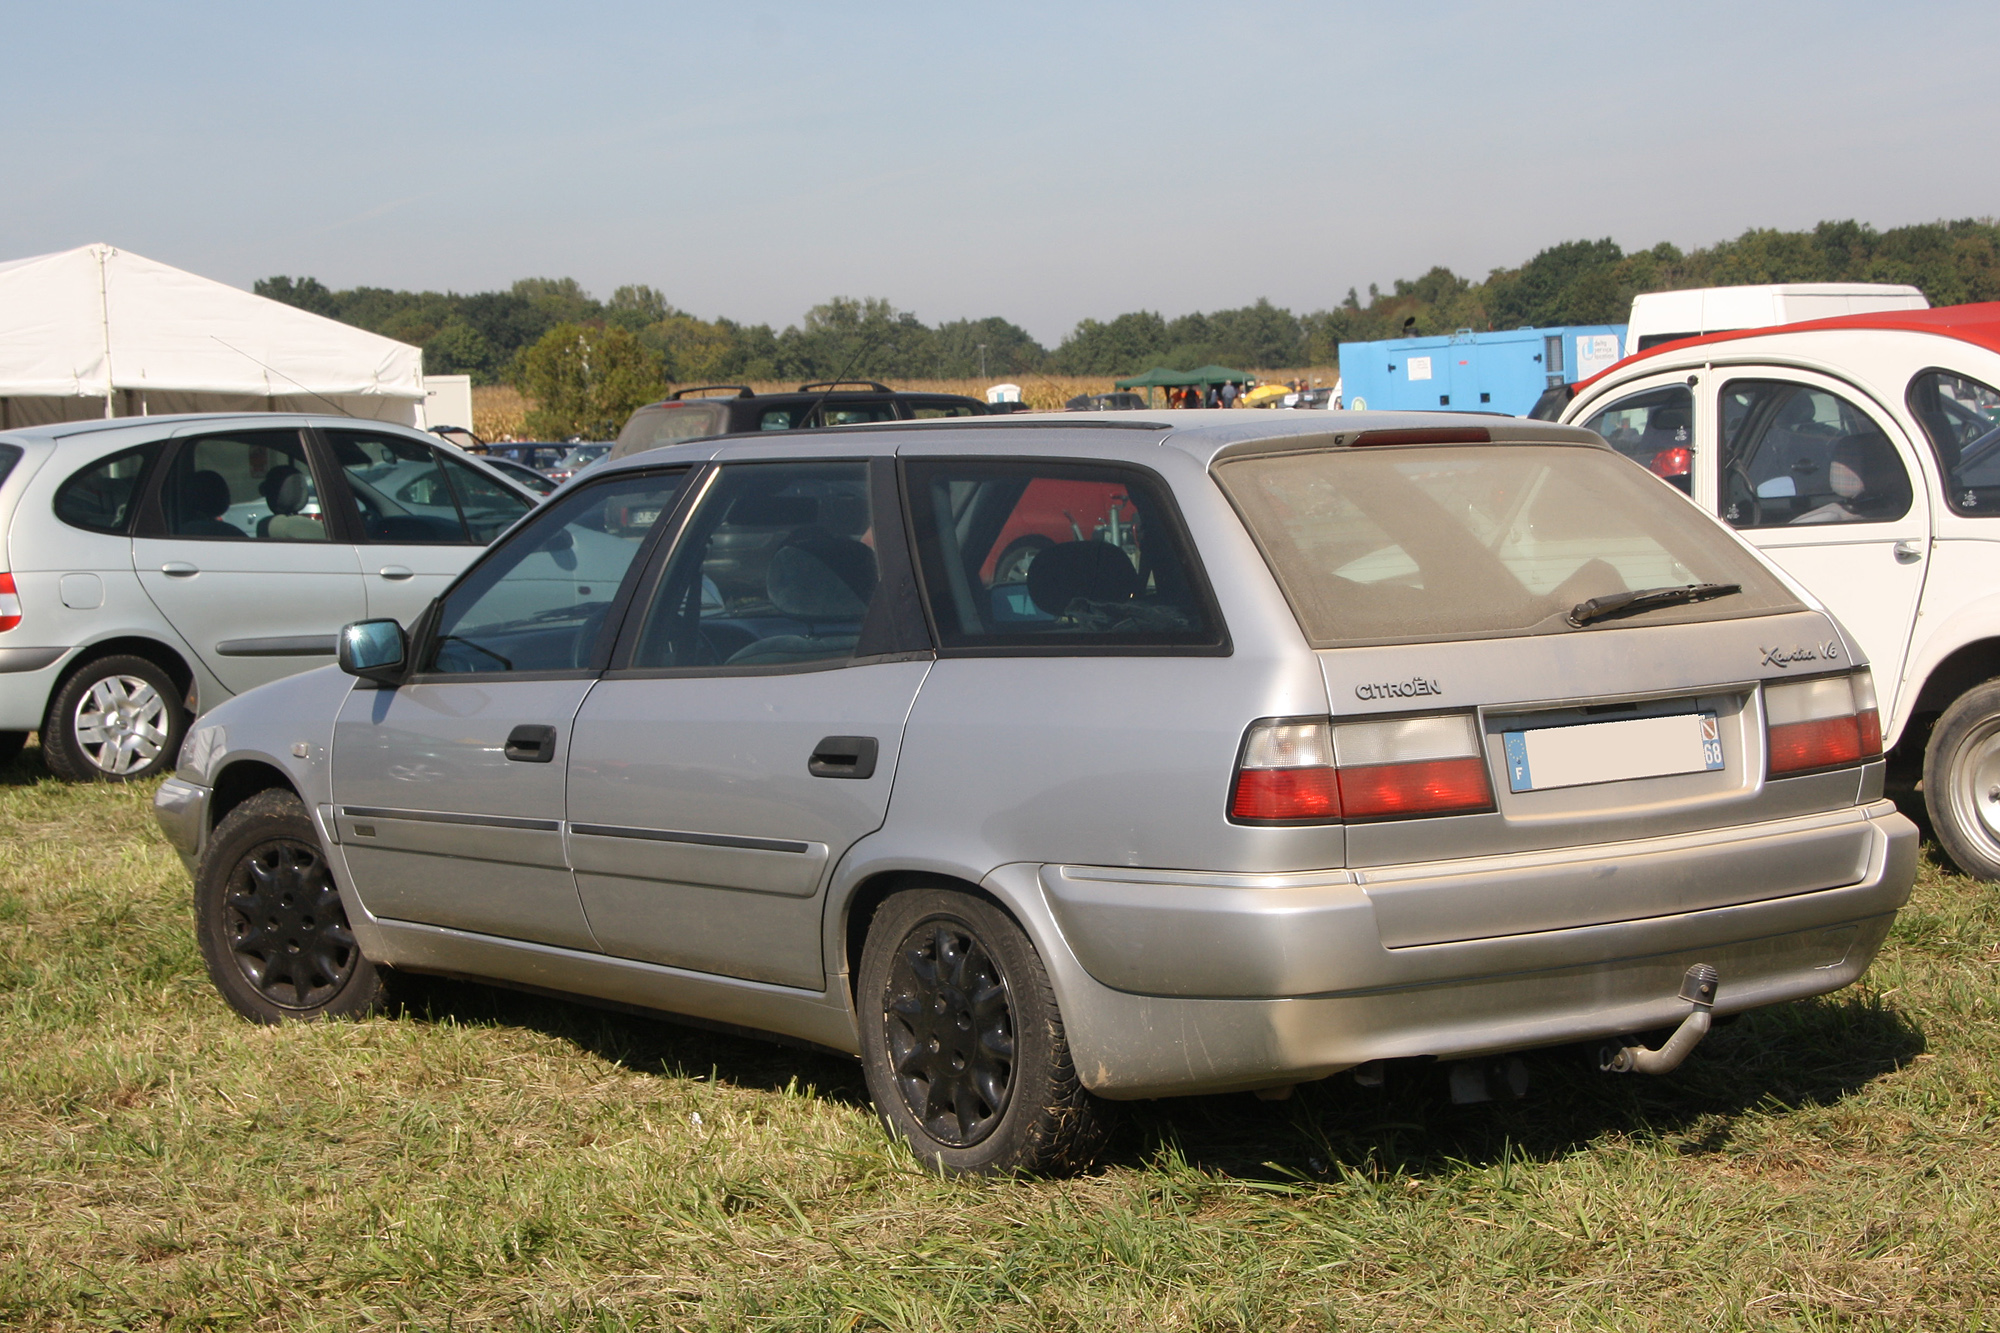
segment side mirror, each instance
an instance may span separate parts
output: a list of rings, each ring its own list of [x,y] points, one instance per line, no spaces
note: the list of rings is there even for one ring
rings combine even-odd
[[[404,673],[409,653],[408,639],[401,625],[393,619],[373,619],[350,623],[341,630],[337,644],[337,660],[341,669],[352,675],[381,684],[396,684]]]

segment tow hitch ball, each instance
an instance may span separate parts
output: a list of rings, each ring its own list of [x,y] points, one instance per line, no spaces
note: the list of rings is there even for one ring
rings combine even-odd
[[[1606,1046],[1599,1049],[1599,1068],[1606,1072],[1664,1074],[1678,1067],[1710,1030],[1713,1006],[1719,983],[1719,971],[1709,964],[1697,964],[1688,969],[1679,992],[1679,997],[1694,1006],[1666,1043],[1657,1049],[1636,1045]]]

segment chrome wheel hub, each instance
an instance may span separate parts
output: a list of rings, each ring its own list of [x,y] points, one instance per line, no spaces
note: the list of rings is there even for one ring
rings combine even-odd
[[[1986,719],[1965,738],[1954,755],[1950,783],[1950,798],[1959,826],[1985,843],[1989,854],[2000,858],[2000,717]]]
[[[145,680],[134,676],[118,675],[96,681],[79,701],[73,719],[73,737],[86,759],[102,772],[122,777],[157,760],[167,743],[170,731],[169,703]]]

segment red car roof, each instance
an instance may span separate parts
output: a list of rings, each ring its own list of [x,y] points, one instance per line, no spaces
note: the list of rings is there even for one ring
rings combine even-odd
[[[1918,310],[1872,312],[1832,317],[1784,325],[1723,331],[1661,344],[1631,356],[1575,385],[1577,393],[1627,364],[1668,352],[1767,334],[1836,329],[1855,329],[1927,333],[1953,337],[2000,353],[2000,302],[1985,302]]]

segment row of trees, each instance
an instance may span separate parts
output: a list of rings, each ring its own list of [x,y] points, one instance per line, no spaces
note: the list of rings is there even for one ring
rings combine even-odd
[[[1383,291],[1371,283],[1365,305],[1354,288],[1333,308],[1300,315],[1263,299],[1242,308],[1164,318],[1156,312],[1134,311],[1104,322],[1085,318],[1051,351],[999,316],[931,325],[881,299],[834,298],[782,330],[678,311],[652,286],[622,286],[599,302],[573,279],[523,278],[506,291],[461,294],[366,288],[333,291],[312,277],[273,277],[255,283],[256,293],[423,347],[430,373],[469,373],[477,383],[512,382],[543,407],[529,428],[542,435],[607,434],[605,427],[671,384],[733,381],[1011,377],[1040,373],[1115,376],[1164,365],[1185,369],[1212,362],[1254,369],[1336,364],[1340,343],[1472,329],[1623,322],[1635,293],[1691,287],[1775,282],[1864,281],[1914,283],[1937,305],[2000,298],[2000,226],[1991,220],[1961,220],[1878,230],[1857,222],[1823,222],[1809,232],[1751,230],[1738,238],[1686,252],[1668,243],[1628,254],[1610,239],[1569,241],[1546,249],[1518,268],[1493,270],[1479,282],[1440,267]]]

